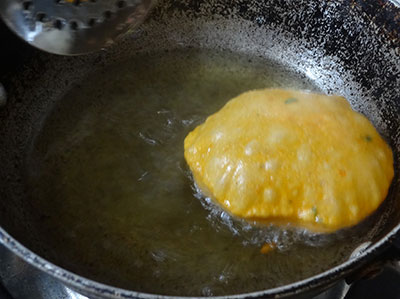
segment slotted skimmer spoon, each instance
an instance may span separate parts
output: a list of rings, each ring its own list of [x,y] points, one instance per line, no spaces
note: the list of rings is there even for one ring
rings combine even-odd
[[[133,29],[142,22],[155,0],[150,0],[0,0],[0,14],[4,22],[18,35],[30,44],[42,50],[53,53],[65,55],[76,55],[95,51],[103,48],[110,44],[121,35]]]

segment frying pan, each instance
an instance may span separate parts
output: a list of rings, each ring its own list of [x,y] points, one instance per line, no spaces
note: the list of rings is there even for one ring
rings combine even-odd
[[[61,283],[78,292],[94,298],[151,298],[163,282],[156,279],[149,281],[155,288],[139,288],[133,281],[131,286],[114,283],[111,278],[107,281],[96,276],[97,265],[83,265],[77,254],[63,255],[63,247],[78,248],[86,242],[82,239],[73,242],[67,236],[71,227],[53,219],[54,230],[44,224],[51,215],[43,215],[44,206],[36,206],[27,186],[26,173],[33,166],[28,162],[37,136],[52,124],[52,116],[63,103],[71,90],[78,90],[86,80],[100,89],[106,82],[100,81],[111,69],[116,75],[119,67],[133,59],[141,71],[147,68],[139,63],[151,57],[181,53],[200,53],[200,62],[214,52],[230,53],[262,64],[262,60],[279,67],[277,73],[289,73],[318,90],[329,94],[334,93],[345,96],[356,110],[366,115],[392,147],[394,155],[395,176],[388,196],[377,212],[366,220],[365,229],[351,229],[338,236],[327,236],[338,240],[322,250],[317,246],[310,250],[316,257],[318,252],[329,252],[329,246],[350,247],[339,263],[329,264],[324,260],[312,260],[316,265],[327,263],[324,269],[296,279],[243,292],[225,292],[226,298],[277,297],[301,297],[319,293],[345,277],[350,281],[376,270],[381,262],[398,256],[396,248],[391,246],[400,228],[399,152],[400,146],[400,71],[399,8],[390,1],[368,1],[360,0],[320,1],[303,0],[299,1],[255,1],[237,0],[228,2],[217,0],[192,1],[186,0],[159,1],[144,25],[105,51],[78,57],[60,57],[30,49],[4,32],[2,48],[3,53],[16,56],[17,60],[3,62],[1,81],[7,93],[7,103],[0,109],[0,138],[1,142],[0,161],[0,243],[2,247],[0,276],[5,282],[9,277],[11,267],[22,273],[26,268],[35,269],[37,277],[50,277],[52,282]],[[102,271],[119,276],[124,263],[119,260]],[[160,295],[213,295],[213,293],[164,293],[160,291]],[[78,105],[71,119],[80,113],[82,107]],[[300,271],[293,261],[292,272]],[[96,203],[84,211],[96,210]],[[137,76],[138,83],[149,77]],[[98,94],[89,100],[93,102],[102,95]],[[92,242],[96,244],[97,235],[93,233]],[[188,56],[182,55],[176,61],[185,60]],[[113,236],[101,236],[114,242]],[[179,91],[184,84],[172,87]],[[354,234],[361,238],[354,243]],[[297,261],[309,258],[301,255]],[[171,77],[180,75],[179,69]],[[208,257],[196,263],[206,262]],[[148,59],[149,63],[159,61]],[[146,107],[145,100],[140,107]]]

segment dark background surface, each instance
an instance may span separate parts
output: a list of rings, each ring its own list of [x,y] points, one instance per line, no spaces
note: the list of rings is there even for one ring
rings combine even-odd
[[[385,268],[382,274],[373,279],[360,281],[354,284],[345,298],[348,299],[396,299],[400,298],[400,274],[394,270],[390,268]]]

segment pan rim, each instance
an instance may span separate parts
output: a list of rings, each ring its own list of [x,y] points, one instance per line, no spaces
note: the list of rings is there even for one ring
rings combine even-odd
[[[144,299],[157,298],[205,298],[203,297],[164,295],[140,292],[116,287],[95,281],[65,269],[41,257],[20,243],[10,235],[0,226],[0,244],[37,269],[57,279],[66,285],[71,287],[78,292],[83,291],[83,294],[94,294],[108,298],[140,298]],[[227,299],[225,298],[237,299],[278,296],[292,296],[309,290],[310,291],[320,287],[328,286],[349,274],[355,271],[367,262],[372,260],[378,254],[385,250],[400,231],[400,222],[388,233],[357,256],[323,272],[313,276],[292,283],[277,287],[253,292],[232,295],[216,296],[212,296],[209,298]]]

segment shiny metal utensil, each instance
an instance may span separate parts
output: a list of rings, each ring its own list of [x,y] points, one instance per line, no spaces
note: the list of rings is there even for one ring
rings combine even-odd
[[[151,0],[0,0],[0,14],[5,23],[19,36],[30,44],[42,50],[53,53],[65,55],[71,55],[82,54],[95,51],[105,47],[110,44],[121,35],[133,29],[142,22],[155,1]]]

